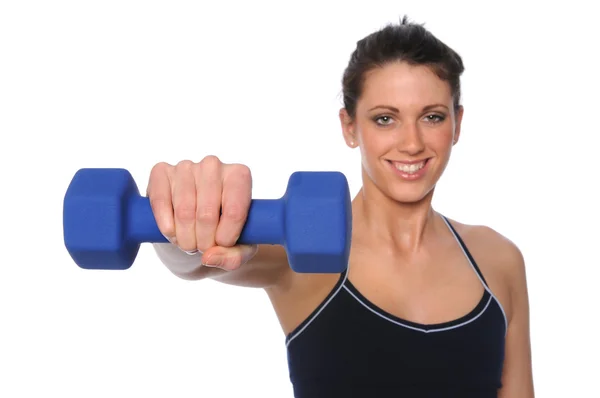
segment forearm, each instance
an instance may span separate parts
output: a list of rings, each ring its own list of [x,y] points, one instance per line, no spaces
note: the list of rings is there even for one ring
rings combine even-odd
[[[232,271],[226,271],[219,268],[202,265],[202,254],[198,253],[191,255],[187,254],[173,244],[153,244],[160,261],[175,275],[183,280],[193,280],[212,279],[222,283],[239,286],[261,288],[271,287],[280,283],[291,271],[288,264],[287,256],[283,247],[275,245],[259,245],[256,255],[240,267]]]
[[[201,264],[202,253],[198,253],[189,255],[174,245],[169,243],[156,243],[152,245],[158,257],[166,268],[179,278],[186,280],[200,280],[208,278],[212,278],[227,272],[221,269],[213,267],[207,267]]]

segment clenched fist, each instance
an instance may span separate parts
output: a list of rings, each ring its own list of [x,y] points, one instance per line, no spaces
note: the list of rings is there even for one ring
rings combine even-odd
[[[208,156],[196,163],[188,160],[180,162],[175,166],[162,162],[155,165],[151,172],[147,190],[147,194],[159,229],[170,242],[189,254],[200,252],[202,256],[202,264],[229,270],[234,270],[246,262],[256,254],[257,245],[236,245],[245,223],[251,202],[252,178],[249,168],[241,164],[224,164],[215,156]]]

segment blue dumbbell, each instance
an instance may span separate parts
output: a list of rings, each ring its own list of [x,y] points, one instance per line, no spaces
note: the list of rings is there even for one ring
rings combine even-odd
[[[285,194],[279,199],[252,199],[248,216],[238,243],[247,244],[276,244],[284,246],[292,270],[302,273],[339,273],[346,269],[349,256],[352,224],[351,201],[347,179],[341,172],[296,172],[291,175]],[[130,268],[138,253],[141,243],[159,243],[167,241],[159,230],[148,198],[142,196],[130,172],[124,169],[105,169],[85,168],[76,172],[65,194],[63,208],[64,243],[74,262],[83,269],[96,269],[124,270]]]

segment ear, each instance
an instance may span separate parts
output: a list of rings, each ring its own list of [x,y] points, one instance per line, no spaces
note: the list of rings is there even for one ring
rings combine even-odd
[[[358,142],[357,137],[355,131],[355,123],[352,117],[350,116],[345,108],[340,108],[339,115],[343,136],[346,143],[350,148],[354,148],[358,146]]]
[[[456,112],[455,117],[455,125],[454,134],[453,145],[455,145],[458,141],[460,137],[462,121],[464,112],[464,108],[461,104]]]

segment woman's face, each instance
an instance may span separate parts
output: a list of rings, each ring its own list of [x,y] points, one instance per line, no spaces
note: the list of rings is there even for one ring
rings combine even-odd
[[[434,187],[448,164],[452,148],[459,138],[461,120],[463,112],[462,107],[455,113],[450,85],[440,79],[427,66],[414,66],[401,62],[396,62],[375,69],[366,74],[361,97],[357,102],[355,118],[351,119],[343,108],[339,113],[346,142],[350,147],[360,146],[365,190],[374,186],[385,195],[396,201],[410,203],[420,201],[433,192]]]

